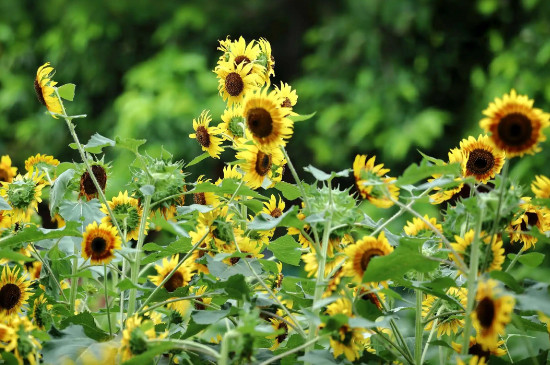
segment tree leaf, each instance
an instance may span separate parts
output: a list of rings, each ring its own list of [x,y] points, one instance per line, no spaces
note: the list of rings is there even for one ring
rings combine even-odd
[[[61,86],[57,88],[60,97],[64,99],[69,101],[73,101],[74,98],[76,85],[71,83],[69,83]]]
[[[301,245],[297,242],[296,242],[292,236],[287,235],[279,238],[273,241],[269,244],[268,249],[274,254],[276,258],[283,262],[296,266],[300,265],[301,251]]]

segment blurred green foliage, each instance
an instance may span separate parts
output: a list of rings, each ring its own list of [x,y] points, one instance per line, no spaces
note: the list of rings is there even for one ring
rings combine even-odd
[[[115,135],[146,139],[153,154],[163,145],[178,158],[188,161],[200,153],[200,147],[187,136],[192,131],[192,120],[204,109],[211,109],[215,123],[225,107],[217,94],[215,75],[211,72],[218,57],[217,41],[229,35],[235,38],[242,35],[248,40],[264,37],[271,41],[276,61],[274,85],[284,80],[296,88],[299,98],[295,110],[302,114],[318,111],[313,119],[295,124],[295,134],[288,148],[298,167],[312,164],[326,170],[350,167],[356,153],[374,154],[397,174],[407,165],[421,159],[416,148],[442,159],[464,137],[481,133],[478,122],[489,102],[513,88],[535,99],[535,106],[550,111],[550,72],[546,66],[550,58],[550,3],[539,0],[508,1],[486,0],[463,2],[455,1],[347,0],[340,2],[318,1],[315,6],[290,1],[268,2],[253,1],[215,2],[194,1],[153,3],[145,0],[82,2],[55,0],[44,3],[25,0],[0,3],[0,154],[9,154],[19,167],[28,156],[39,152],[51,154],[60,159],[79,159],[66,145],[71,141],[63,123],[48,116],[33,94],[32,83],[38,66],[49,60],[58,71],[54,79],[60,83],[73,82],[77,84],[76,99],[67,105],[70,113],[89,115],[76,126],[83,142],[96,132],[113,139]],[[515,161],[512,174],[517,177],[528,171],[543,172],[544,161],[550,156],[547,146],[543,145],[543,152],[532,158]],[[222,164],[215,161],[204,161],[197,169],[213,178],[219,176]],[[108,157],[115,159],[114,168],[128,166],[130,154]],[[221,158],[232,159],[231,152]]]

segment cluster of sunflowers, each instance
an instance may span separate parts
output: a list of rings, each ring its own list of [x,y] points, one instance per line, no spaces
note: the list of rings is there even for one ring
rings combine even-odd
[[[390,171],[373,156],[357,155],[351,168],[328,174],[311,166],[305,169],[316,179],[311,185],[301,181],[284,147],[293,134],[293,122],[308,119],[294,112],[298,94],[286,83],[269,91],[275,63],[269,42],[264,39],[248,43],[243,38],[220,41],[220,57],[214,70],[219,80],[219,94],[228,105],[215,127],[207,109],[193,122],[194,138],[205,153],[187,164],[175,162],[166,150],[157,158],[138,152],[143,141],[95,136],[84,146],[78,141],[72,116],[67,114],[62,99],[73,100],[74,87],[59,86],[51,78],[53,69],[48,63],[39,68],[34,85],[39,99],[53,117],[65,119],[83,163],[61,163],[52,156],[38,154],[25,161],[26,175],[19,175],[7,155],[0,162],[0,252],[4,255],[0,280],[0,358],[13,364],[62,363],[70,364],[161,363],[296,363],[373,362],[421,364],[425,362],[485,364],[493,357],[513,356],[506,332],[532,336],[548,331],[550,311],[539,305],[545,298],[531,304],[528,293],[540,293],[541,283],[519,282],[510,274],[516,264],[545,258],[532,252],[549,230],[550,178],[540,175],[532,182],[533,197],[523,197],[523,189],[508,178],[508,159],[538,152],[550,116],[533,106],[533,101],[513,91],[490,104],[480,125],[488,134],[462,140],[445,161],[425,156],[420,166],[414,164],[399,178],[387,176]],[[105,147],[121,147],[136,154],[127,190],[105,197],[112,171],[99,155]],[[186,168],[208,156],[218,159],[226,148],[236,153],[215,182],[202,176],[189,183]],[[366,213],[370,205],[385,209],[399,208],[391,217],[375,222]],[[416,212],[415,203],[429,202],[441,208],[441,219]],[[342,190],[333,183],[353,172],[355,186]],[[405,213],[413,216],[405,225],[390,229]],[[282,182],[284,167],[289,169],[296,183]],[[300,198],[301,206],[289,206],[288,202]]]

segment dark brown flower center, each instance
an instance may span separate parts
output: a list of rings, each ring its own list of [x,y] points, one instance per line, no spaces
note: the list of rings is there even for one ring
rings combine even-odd
[[[490,351],[486,350],[483,350],[482,346],[476,343],[469,348],[468,353],[468,354],[476,356],[476,354],[479,358],[483,358],[486,360],[488,360],[490,356]]]
[[[369,249],[364,252],[361,257],[360,265],[363,272],[365,272],[366,271],[371,259],[378,256],[385,256],[384,252],[379,249],[375,248],[371,249]]]
[[[502,118],[498,124],[498,128],[497,128],[499,137],[503,142],[504,144],[512,147],[521,146],[530,140],[533,128],[531,120],[525,115],[521,113],[510,113]]]
[[[287,97],[285,97],[285,99],[281,105],[281,107],[291,108],[292,106],[292,104],[289,98]]]
[[[229,95],[233,96],[237,96],[241,94],[244,89],[244,82],[242,78],[239,74],[235,72],[230,72],[227,76],[225,80],[225,88]]]
[[[272,217],[277,218],[281,216],[282,215],[282,211],[277,207],[273,209],[270,214]]]
[[[267,175],[271,168],[272,164],[271,156],[262,152],[263,151],[258,151],[256,161],[255,170],[258,175],[263,176]]]
[[[524,220],[522,220],[521,225],[520,227],[522,231],[527,231],[529,226],[531,227],[536,226],[539,221],[537,213],[531,212],[526,212],[525,214],[527,218],[527,222]]]
[[[206,205],[206,198],[204,193],[202,192],[198,193],[194,193],[193,195],[193,199],[195,204]]]
[[[240,257],[231,257],[229,261],[230,261],[231,265],[234,265],[238,263],[240,259]]]
[[[486,173],[494,167],[495,163],[495,158],[491,152],[483,149],[476,149],[470,152],[466,167],[468,173],[476,175],[481,175]]]
[[[10,310],[15,307],[18,303],[21,297],[22,293],[20,287],[12,283],[6,283],[0,290],[0,309]]]
[[[184,279],[182,273],[178,271],[176,271],[164,285],[164,287],[168,292],[172,292],[176,290],[177,288],[182,287],[184,283]]]
[[[494,320],[495,312],[495,308],[493,300],[491,298],[485,297],[478,304],[475,310],[479,321],[482,327],[485,329],[489,328],[492,324]]]
[[[34,83],[35,92],[37,96],[39,102],[45,106],[47,106],[45,99],[43,95],[42,88],[40,85],[39,81],[36,79],[35,78]]]
[[[206,148],[210,147],[211,142],[210,140],[210,136],[207,130],[203,125],[199,126],[198,127],[196,131],[196,138],[200,145]]]
[[[243,55],[242,55],[235,57],[234,64],[235,62],[235,66],[237,66],[243,62],[244,62],[245,65],[249,63],[250,63],[250,59],[247,57]]]
[[[288,335],[288,326],[285,322],[281,322],[279,325],[278,331],[279,330],[284,330],[284,332],[278,335],[276,339],[276,340],[279,344],[283,342],[286,338]]]
[[[361,299],[369,301],[376,306],[376,307],[381,308],[381,304],[379,300],[377,295],[375,293],[369,292],[370,293],[366,293],[361,296]]]
[[[247,125],[251,132],[257,137],[261,138],[269,136],[273,130],[273,121],[270,113],[266,110],[262,108],[253,108],[248,111],[247,116]]]
[[[85,195],[88,200],[90,200],[98,195],[97,190],[88,172],[87,171],[82,174],[80,181],[80,196]],[[105,170],[102,166],[98,165],[94,165],[90,167],[102,191],[103,191],[104,193],[107,179],[107,175]]]
[[[102,237],[96,237],[92,240],[91,244],[91,248],[94,253],[99,254],[103,253],[105,250],[107,246],[107,244],[106,240]]]
[[[0,169],[0,182],[9,182],[8,179],[9,178],[8,171],[3,169]]]
[[[202,298],[195,298],[194,306],[196,310],[205,310],[206,308],[207,307],[203,304],[204,302]]]

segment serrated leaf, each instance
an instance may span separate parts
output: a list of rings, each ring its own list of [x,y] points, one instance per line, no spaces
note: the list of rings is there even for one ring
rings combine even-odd
[[[12,210],[12,208],[0,195],[0,210]]]
[[[70,201],[64,200],[59,207],[59,213],[65,221],[69,221],[80,222],[85,227],[95,221],[98,222],[106,215],[100,211],[101,205],[97,199],[93,199],[89,201],[77,200],[79,201]]]
[[[139,154],[138,149],[140,146],[146,143],[146,139],[123,138],[121,138],[117,136],[115,139],[116,145],[123,148],[127,149],[135,153],[135,154]]]
[[[61,86],[57,88],[60,97],[64,99],[69,101],[73,101],[74,98],[76,85],[71,83],[69,83]]]
[[[296,266],[300,265],[301,251],[301,245],[292,238],[294,237],[286,235],[277,239],[269,244],[268,248],[275,256],[279,260],[286,263]]]
[[[294,200],[301,196],[300,190],[299,189],[296,185],[281,181],[275,184],[274,188],[280,191],[286,199],[290,200]]]
[[[537,252],[532,252],[524,254],[518,258],[518,261],[523,264],[530,267],[536,267],[540,265],[544,261],[545,255],[541,253]]]
[[[75,173],[75,169],[68,169],[59,175],[52,185],[50,192],[50,207],[49,205],[50,212],[55,212],[57,208],[61,202],[67,190],[68,185],[73,177]]]
[[[401,177],[397,179],[396,184],[400,186],[413,184],[421,180],[424,180],[433,176],[434,175],[445,175],[460,176],[460,164],[456,163],[452,164],[440,165],[436,165],[432,164],[425,160],[423,160],[420,165],[416,164],[412,164],[406,169]]]
[[[80,224],[73,222],[66,222],[66,226],[61,229],[52,230],[40,228],[36,226],[27,226],[21,231],[12,236],[8,236],[0,239],[0,247],[5,248],[10,247],[25,242],[36,242],[41,240],[62,238],[66,236],[81,237],[82,235],[79,229]]]
[[[209,157],[210,156],[208,152],[204,152],[204,153],[196,157],[189,162],[186,166],[187,167],[189,167],[194,165]]]
[[[102,149],[105,147],[110,146],[112,147],[115,146],[116,142],[112,140],[97,133],[95,133],[85,145],[83,145],[84,150],[88,152],[93,154],[97,154],[102,153]],[[75,143],[71,143],[69,146],[74,149],[78,149]]]
[[[304,170],[311,173],[313,175],[315,179],[319,181],[323,181],[327,180],[331,178],[331,174],[327,174],[327,173],[319,169],[318,169],[311,165],[306,166],[308,167],[304,167]]]
[[[305,121],[310,119],[317,114],[314,112],[306,115],[299,115],[289,116],[288,118],[294,122],[298,122]]]

